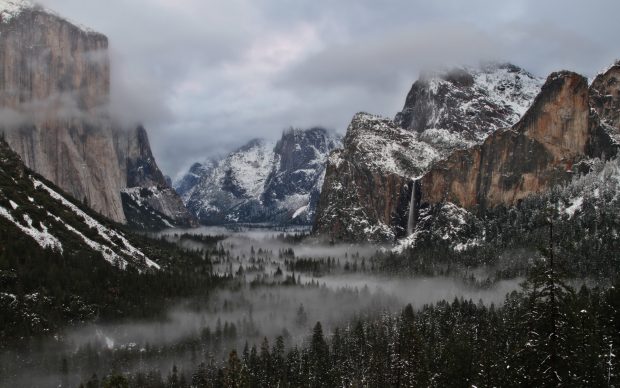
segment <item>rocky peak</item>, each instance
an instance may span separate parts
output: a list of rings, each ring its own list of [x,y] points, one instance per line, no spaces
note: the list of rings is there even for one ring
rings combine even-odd
[[[166,180],[156,163],[155,159],[152,153],[147,133],[143,126],[138,126],[129,136],[127,143],[122,145],[123,149],[119,156],[126,160],[121,160],[121,164],[126,164],[127,186],[128,187],[166,186]]]
[[[550,75],[531,107],[519,122],[511,128],[498,131],[488,137],[482,145],[466,150],[456,151],[447,159],[438,163],[413,186],[410,214],[417,214],[419,207],[449,202],[466,209],[481,209],[503,205],[509,206],[531,194],[547,190],[558,184],[567,183],[573,176],[573,166],[588,156],[588,144],[592,136],[587,79],[575,73],[562,71]]]
[[[306,130],[292,128],[284,132],[274,149],[275,159],[275,164],[267,179],[262,197],[265,203],[272,204],[277,201],[282,201],[289,196],[302,193],[311,193],[316,186],[318,181],[322,181],[327,157],[330,151],[339,146],[338,138],[323,128],[313,128]]]
[[[279,161],[281,169],[288,170],[293,170],[298,169],[309,164],[319,164],[324,161],[319,156],[325,154],[330,150],[336,147],[335,141],[335,136],[329,133],[326,129],[317,127],[306,130],[292,128],[284,132],[281,138],[275,145],[274,152],[281,156]]]
[[[606,70],[598,75],[594,80],[590,88],[590,92],[591,104],[601,121],[605,129],[616,143],[620,145],[620,61],[617,61]]]
[[[258,139],[252,141],[221,159],[193,165],[189,172],[174,185],[188,207],[205,224],[216,224],[232,222],[308,223],[312,221],[323,181],[326,161],[330,151],[340,145],[339,137],[322,128],[305,129],[286,129],[277,143]]]
[[[407,177],[417,176],[427,169],[431,163],[440,158],[440,153],[431,145],[422,140],[420,134],[402,128],[396,125],[391,119],[366,113],[358,113],[353,118],[344,139],[344,151],[343,156],[360,167],[379,173],[392,173]]]
[[[587,80],[578,74],[564,71],[551,74],[540,89],[539,80],[517,67],[510,65],[490,65],[474,72],[466,68],[424,75],[416,82],[396,123],[388,119],[366,114],[356,114],[347,132],[342,151],[334,152],[329,160],[323,191],[317,212],[315,231],[336,240],[368,241],[390,241],[412,232],[421,209],[448,203],[470,210],[489,208],[499,205],[513,205],[530,194],[542,192],[572,179],[580,161],[590,158],[616,155],[618,147],[611,144],[610,135],[614,130],[617,110],[613,96],[617,67],[613,67],[598,78],[589,90]],[[476,140],[481,128],[491,128],[489,135],[482,140]],[[501,129],[506,122],[514,124]],[[519,112],[526,113],[518,121]]]
[[[540,89],[542,81],[516,66],[508,64],[488,64],[478,68],[461,67],[424,73],[413,85],[408,95],[403,109],[394,120],[365,113],[355,114],[344,139],[344,149],[331,155],[318,208],[314,231],[334,239],[360,241],[364,240],[387,241],[406,235],[408,227],[408,212],[403,212],[411,202],[412,180],[423,175],[437,162],[447,157],[456,150],[464,150],[482,143],[487,136],[499,129],[513,125],[528,107]]]
[[[461,67],[422,73],[420,79],[414,83],[407,97],[403,110],[396,115],[395,121],[398,126],[422,133],[428,130],[441,130],[460,137],[462,143],[460,148],[465,148],[481,141],[497,129],[511,126],[520,118],[538,92],[543,81],[520,68],[510,64],[488,63],[479,68]]]

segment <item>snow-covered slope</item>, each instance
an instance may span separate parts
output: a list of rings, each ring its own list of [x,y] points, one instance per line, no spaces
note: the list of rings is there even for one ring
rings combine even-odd
[[[424,73],[411,88],[402,111],[396,115],[395,121],[398,126],[421,133],[426,140],[439,148],[466,148],[482,141],[491,133],[498,129],[513,126],[526,111],[540,90],[544,80],[533,75],[515,65],[494,63],[484,65],[479,68],[463,67]]]
[[[418,226],[413,234],[401,240],[393,250],[397,253],[415,252],[416,257],[423,257],[434,252],[442,252],[442,256],[435,259],[447,261],[452,257],[467,257],[477,261],[469,262],[468,265],[497,264],[506,269],[516,266],[527,264],[527,260],[539,254],[538,249],[549,244],[549,215],[553,215],[554,231],[557,240],[556,253],[564,265],[577,273],[609,273],[619,266],[620,235],[618,231],[620,208],[620,159],[605,160],[593,159],[587,162],[590,173],[575,177],[567,186],[557,186],[548,191],[527,197],[517,206],[506,208],[490,209],[483,214],[461,208],[449,201],[421,210]]]
[[[43,249],[52,249],[61,253],[66,252],[84,251],[89,253],[84,255],[85,259],[100,255],[111,264],[123,269],[130,266],[142,271],[152,268],[159,269],[159,265],[150,259],[110,222],[85,209],[83,205],[79,204],[52,184],[26,168],[18,157],[3,140],[0,140],[0,231],[3,237],[22,234],[30,238]]]
[[[264,222],[275,223],[310,223],[312,219],[324,177],[326,159],[330,151],[339,146],[340,142],[336,136],[321,128],[315,128],[307,130],[287,130],[277,143],[258,139],[252,141],[221,159],[194,164],[186,175],[175,183],[175,188],[182,198],[188,209],[203,223],[207,224]]]

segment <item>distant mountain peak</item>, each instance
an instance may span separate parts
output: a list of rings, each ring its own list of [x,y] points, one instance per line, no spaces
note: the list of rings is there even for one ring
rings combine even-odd
[[[421,133],[427,130],[442,130],[461,136],[467,144],[480,142],[495,130],[511,126],[524,114],[545,81],[510,63],[489,62],[477,67],[462,66],[423,72],[420,77],[413,85],[407,97],[403,110],[395,116],[396,125]]]
[[[277,142],[261,139],[254,139],[219,160],[194,164],[183,178],[176,182],[175,187],[189,209],[205,224],[215,224],[239,222],[247,223],[258,222],[285,223],[289,222],[311,223],[323,180],[326,162],[330,152],[340,146],[340,139],[334,134],[323,128],[316,127],[308,129],[288,128]]]

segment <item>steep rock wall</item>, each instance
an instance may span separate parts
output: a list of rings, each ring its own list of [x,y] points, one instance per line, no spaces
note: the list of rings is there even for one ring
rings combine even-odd
[[[109,99],[109,64],[107,56],[108,41],[105,36],[82,29],[38,8],[26,8],[8,22],[0,23],[0,105],[2,109],[1,122],[9,144],[22,158],[27,166],[33,169],[58,185],[76,198],[85,201],[95,210],[116,221],[125,222],[119,191],[123,186],[123,177],[116,159],[116,153],[112,136],[113,128],[104,111]]]
[[[596,113],[604,130],[608,134],[615,144],[620,144],[620,62],[617,62],[608,69],[597,76],[594,80],[590,88],[590,94],[591,106]]]
[[[444,202],[450,202],[469,210],[477,210],[502,205],[513,205],[530,194],[545,191],[556,185],[568,182],[574,175],[573,167],[584,158],[602,156],[603,144],[609,144],[609,138],[600,130],[599,119],[590,109],[590,91],[585,77],[569,72],[560,72],[551,74],[532,106],[520,121],[511,128],[498,131],[488,137],[482,145],[465,150],[457,151],[444,161],[438,163],[419,180],[419,207]]]
[[[103,35],[75,25],[43,8],[23,2],[9,17],[3,10],[0,21],[0,130],[13,150],[19,154],[26,165],[54,183],[77,199],[88,204],[91,208],[117,222],[127,222],[120,191],[139,186],[158,186],[160,194],[149,201],[151,207],[174,220],[178,219],[182,225],[193,219],[184,208],[179,198],[165,181],[153,158],[146,132],[143,128],[124,129],[110,118],[108,110],[110,94],[110,67],[108,55],[108,39]]]

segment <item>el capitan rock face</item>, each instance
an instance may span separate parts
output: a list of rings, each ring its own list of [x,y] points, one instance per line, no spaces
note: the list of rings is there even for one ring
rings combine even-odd
[[[24,7],[15,11],[9,19],[5,13],[0,28],[0,104],[3,114],[2,123],[8,143],[24,160],[25,164],[55,183],[81,201],[85,199],[93,209],[116,221],[125,221],[119,193],[123,183],[114,148],[112,123],[103,115],[102,109],[107,105],[109,96],[109,64],[107,58],[108,39],[103,35],[86,31],[38,8],[31,8],[25,3]]]
[[[152,157],[146,133],[142,128],[126,130],[112,120],[108,112],[110,84],[110,68],[107,51],[109,41],[104,35],[79,27],[48,11],[24,1],[2,1],[0,28],[0,131],[4,131],[7,142],[22,158],[25,164],[98,212],[118,222],[127,222],[120,191],[129,188],[153,183],[168,190],[159,202],[176,202],[175,212],[168,212],[166,206],[159,207],[165,216],[176,219],[182,212],[180,200],[166,184]],[[182,225],[192,217],[186,211],[179,220]]]

